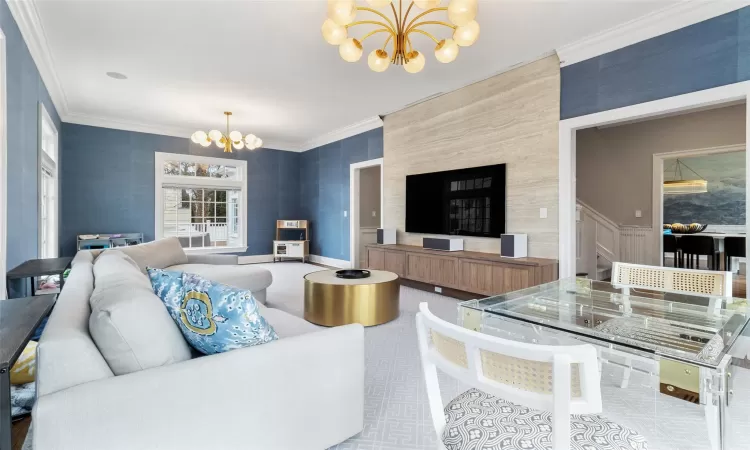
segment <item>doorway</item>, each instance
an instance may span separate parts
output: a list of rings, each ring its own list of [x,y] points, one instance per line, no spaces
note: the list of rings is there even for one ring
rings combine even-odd
[[[366,267],[366,253],[363,249],[365,245],[376,242],[377,229],[382,227],[383,220],[382,216],[383,206],[383,158],[351,164],[350,169],[350,267],[355,268]]]

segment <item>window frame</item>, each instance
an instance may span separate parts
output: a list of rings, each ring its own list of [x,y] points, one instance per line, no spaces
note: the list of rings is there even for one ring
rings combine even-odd
[[[37,208],[38,244],[37,253],[39,257],[53,258],[59,256],[59,218],[60,214],[59,177],[58,163],[59,159],[59,131],[43,103],[39,101],[38,140],[38,159]],[[43,234],[42,219],[43,215],[42,206],[44,175],[45,171],[50,173],[53,181],[52,190],[48,193],[52,200],[53,207],[47,211],[47,226],[49,231],[48,242],[48,247],[52,250],[51,254],[43,255],[43,250],[45,238]],[[44,143],[47,136],[51,137],[54,148],[51,155],[44,150]]]
[[[239,229],[241,240],[241,246],[227,247],[183,248],[186,253],[199,254],[232,253],[243,253],[247,251],[247,162],[243,160],[171,153],[155,152],[155,227],[154,232],[156,240],[163,238],[163,222],[164,218],[163,201],[163,188],[171,186],[190,188],[235,189],[240,190],[241,198],[238,205]],[[212,165],[229,165],[237,167],[239,179],[235,180],[219,178],[199,177],[186,177],[179,175],[168,175],[164,173],[164,164],[169,161],[175,161],[197,163]]]

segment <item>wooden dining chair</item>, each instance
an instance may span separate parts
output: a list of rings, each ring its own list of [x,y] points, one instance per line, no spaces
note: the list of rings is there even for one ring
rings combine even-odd
[[[421,303],[416,319],[420,352],[430,410],[440,448],[455,450],[486,448],[510,448],[543,450],[593,449],[626,448],[635,450],[648,448],[643,436],[600,415],[602,406],[596,349],[591,344],[552,346],[513,341],[463,328],[435,317],[429,310],[427,303]],[[472,387],[443,406],[438,380],[437,369]]]

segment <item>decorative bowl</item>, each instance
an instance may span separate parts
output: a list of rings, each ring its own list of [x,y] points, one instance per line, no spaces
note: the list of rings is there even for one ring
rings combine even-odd
[[[692,223],[688,225],[677,223],[673,224],[665,224],[663,229],[670,229],[673,233],[682,234],[692,234],[699,233],[703,231],[707,228],[707,224]]]
[[[370,271],[361,269],[345,269],[336,271],[336,277],[346,279],[358,279],[367,278],[371,275]]]

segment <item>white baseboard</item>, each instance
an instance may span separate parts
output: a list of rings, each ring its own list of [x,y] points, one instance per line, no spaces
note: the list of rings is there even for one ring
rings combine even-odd
[[[315,255],[310,255],[309,258],[310,261],[316,263],[338,268],[350,268],[351,266],[350,261],[337,259]]]
[[[260,255],[238,256],[238,264],[249,264],[262,263],[273,262],[273,257],[272,253],[267,255]]]

